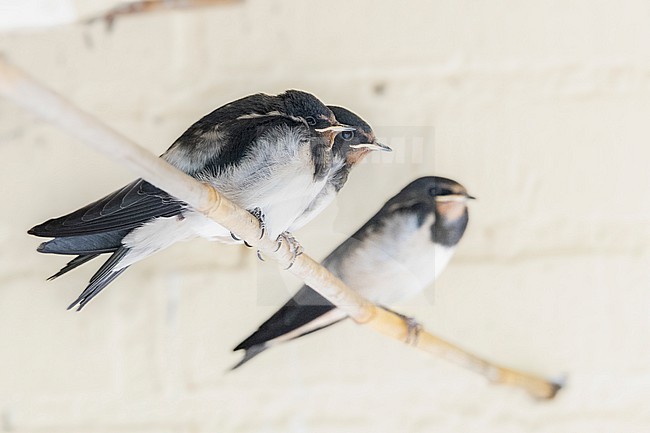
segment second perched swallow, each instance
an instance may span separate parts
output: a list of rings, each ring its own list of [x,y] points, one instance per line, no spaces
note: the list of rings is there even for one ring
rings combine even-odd
[[[352,168],[366,157],[370,151],[393,151],[390,147],[378,142],[372,128],[360,117],[354,113],[342,107],[327,105],[338,121],[346,125],[354,127],[354,131],[344,131],[336,136],[332,149],[332,165],[325,185],[322,190],[303,213],[291,226],[289,230],[293,232],[306,224],[310,221],[332,202],[345,183]]]
[[[199,180],[209,183],[238,205],[263,217],[266,232],[273,237],[279,236],[300,216],[325,186],[332,162],[332,145],[338,132],[355,130],[339,123],[329,108],[310,93],[291,90],[276,96],[260,94],[249,96],[222,106],[195,123],[177,139],[161,157],[174,166]],[[50,278],[55,278],[104,253],[112,254],[91,279],[86,289],[69,308],[78,305],[80,309],[132,264],[176,242],[199,236],[223,242],[233,242],[231,234],[220,225],[140,178],[119,190],[70,214],[47,221],[30,229],[29,233],[38,236],[55,238],[40,245],[38,252],[77,255],[63,269]]]
[[[351,288],[376,304],[388,306],[413,296],[421,291],[438,276],[448,263],[465,231],[468,221],[467,201],[472,198],[463,186],[452,180],[440,177],[422,177],[412,182],[383,206],[369,221],[325,258],[322,264]],[[346,318],[345,314],[308,286],[303,286],[294,296],[251,335],[238,345],[234,350],[245,350],[244,358],[233,368],[237,368],[263,351],[280,343],[297,338],[331,325]]]

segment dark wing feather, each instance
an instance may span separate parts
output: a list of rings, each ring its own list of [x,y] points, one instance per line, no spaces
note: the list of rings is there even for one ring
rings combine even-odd
[[[308,286],[303,286],[293,297],[264,323],[256,331],[237,346],[234,350],[248,349],[254,346],[259,345],[286,334],[307,324],[335,308],[336,307]]]
[[[155,217],[167,217],[180,214],[185,204],[175,199],[165,192],[143,180],[139,179],[97,201],[67,215],[47,221],[30,229],[27,233],[42,237],[59,237],[74,236],[133,229]]]

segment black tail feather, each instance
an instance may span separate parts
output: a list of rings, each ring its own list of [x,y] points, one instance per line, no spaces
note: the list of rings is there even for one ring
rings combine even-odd
[[[83,264],[99,256],[101,254],[99,253],[95,254],[88,254],[80,255],[73,259],[69,262],[60,270],[56,273],[51,276],[47,279],[48,281],[53,280]]]
[[[88,286],[80,296],[71,304],[67,307],[68,311],[78,305],[77,311],[79,311],[91,300],[98,294],[109,284],[116,278],[124,272],[128,267],[126,267],[114,272],[110,273],[109,275],[102,279],[88,285]]]
[[[93,276],[85,290],[80,295],[68,308],[68,310],[73,308],[78,305],[77,311],[79,311],[91,300],[109,284],[126,270],[128,266],[122,268],[116,271],[112,271],[115,267],[125,256],[129,251],[129,249],[125,247],[121,247],[107,260]]]

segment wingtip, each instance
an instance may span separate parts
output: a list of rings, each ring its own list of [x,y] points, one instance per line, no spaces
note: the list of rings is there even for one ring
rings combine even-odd
[[[30,228],[27,232],[27,234],[40,237],[54,237],[48,235],[47,230],[45,230],[45,226],[52,220],[48,220],[48,221],[42,223],[34,226]]]
[[[245,348],[244,346],[243,348],[244,342],[243,342],[241,343],[240,343],[234,348],[231,350],[234,352],[241,350],[244,350]]]
[[[245,349],[244,355],[242,359],[230,368],[230,372],[237,369],[267,349],[269,347],[265,344],[261,344],[259,345],[255,345]],[[234,350],[239,350],[238,348]]]
[[[260,344],[255,344],[255,342],[251,341],[253,336],[256,335],[256,332],[241,342],[233,349],[232,348],[233,352],[235,352],[241,350],[248,350]]]

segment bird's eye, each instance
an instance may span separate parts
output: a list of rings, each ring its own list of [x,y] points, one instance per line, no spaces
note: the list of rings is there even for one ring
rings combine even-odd
[[[433,186],[429,191],[430,196],[442,196],[455,194],[451,190],[447,188],[442,188],[437,186]]]
[[[354,135],[353,131],[344,131],[340,134],[343,139],[343,140],[348,141],[353,140],[351,139],[355,136]]]
[[[317,122],[316,123],[316,119],[312,116],[307,116],[306,115],[305,120],[309,126],[315,126]]]

